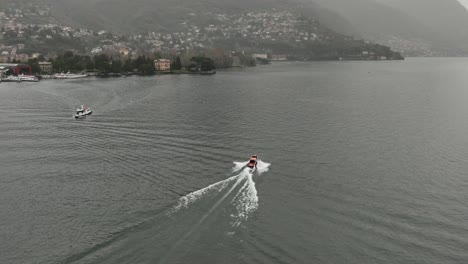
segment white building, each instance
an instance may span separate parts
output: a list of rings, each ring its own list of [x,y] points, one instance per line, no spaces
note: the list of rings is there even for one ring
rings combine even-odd
[[[156,71],[169,71],[171,68],[171,61],[167,59],[157,59],[159,60],[154,60],[154,63]]]

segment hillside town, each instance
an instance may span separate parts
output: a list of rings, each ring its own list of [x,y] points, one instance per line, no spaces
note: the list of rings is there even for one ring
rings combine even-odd
[[[162,33],[152,32],[147,35],[139,35],[130,37],[132,40],[145,41],[153,49],[159,51],[165,51],[174,50],[182,51],[188,48],[192,49],[216,46],[227,46],[231,39],[242,43],[247,47],[257,52],[265,51],[264,43],[278,41],[295,42],[327,40],[330,36],[320,30],[319,22],[300,16],[289,11],[274,11],[269,12],[249,12],[238,15],[216,14],[206,14],[214,18],[217,22],[204,25],[197,25],[188,19],[180,23],[185,31],[170,33]]]
[[[29,77],[36,75],[42,78],[81,78],[92,75],[108,77],[136,74],[146,75],[159,73],[196,74],[213,74],[216,68],[254,66],[260,64],[267,64],[271,61],[300,60],[385,60],[402,59],[401,55],[392,51],[387,47],[341,35],[322,27],[318,21],[295,10],[281,10],[273,9],[260,12],[249,12],[225,14],[220,13],[186,14],[177,23],[172,31],[148,32],[130,35],[119,35],[103,30],[96,31],[84,28],[77,28],[61,24],[54,19],[48,5],[32,4],[27,8],[16,8],[12,6],[0,11],[0,64],[0,77],[4,81],[37,81],[39,78]]]
[[[47,58],[57,55],[57,49],[49,49],[40,46],[54,42],[65,44],[69,50],[92,54],[104,53],[113,56],[131,57],[135,58],[140,54],[159,52],[173,54],[195,50],[219,47],[229,50],[233,48],[229,45],[235,40],[244,44],[242,48],[248,48],[253,53],[271,53],[275,51],[268,48],[268,42],[283,41],[301,42],[306,41],[324,40],[330,37],[320,31],[318,23],[312,20],[302,19],[288,11],[257,13],[252,12],[239,15],[213,14],[218,23],[205,25],[196,25],[189,19],[181,22],[182,32],[153,32],[125,37],[120,37],[103,30],[96,32],[86,29],[78,29],[67,26],[60,26],[56,24],[28,24],[17,22],[26,15],[22,10],[15,10],[9,15],[4,12],[0,12],[0,17],[2,24],[0,39],[0,61],[25,61],[43,56]],[[41,10],[34,15],[38,16],[47,14],[47,10]]]
[[[266,10],[262,12],[250,12],[226,14],[207,13],[203,14],[188,13],[179,22],[176,32],[148,32],[131,35],[119,35],[103,30],[95,31],[88,29],[61,25],[50,15],[51,9],[46,5],[38,4],[20,9],[13,6],[0,11],[0,62],[25,62],[36,59],[41,61],[50,60],[67,51],[94,56],[100,54],[126,59],[135,59],[142,55],[149,56],[156,53],[173,59],[178,55],[185,54],[189,57],[201,54],[217,53],[226,63],[217,63],[220,67],[237,66],[237,59],[231,57],[232,52],[250,56],[256,54],[262,58],[273,60],[297,59],[302,60],[329,59],[400,59],[401,56],[366,42],[337,34],[321,26],[319,22],[308,16],[301,15],[297,10]],[[335,43],[345,43],[338,47]],[[201,20],[201,16],[210,19]]]

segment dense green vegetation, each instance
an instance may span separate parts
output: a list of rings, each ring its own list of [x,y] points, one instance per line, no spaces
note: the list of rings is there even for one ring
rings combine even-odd
[[[171,67],[172,70],[180,70],[182,69],[182,65],[181,61],[180,56],[177,56],[175,60],[175,61],[172,62]]]
[[[188,66],[189,71],[203,71],[201,72],[207,71],[211,71],[215,69],[214,61],[210,58],[204,57],[192,57],[191,60],[192,63]]]
[[[103,76],[105,76],[110,73],[135,73],[145,75],[150,75],[155,73],[153,59],[149,57],[141,56],[134,60],[128,59],[124,60],[110,57],[104,54],[97,55],[93,57],[86,55],[79,55],[75,54],[71,51],[68,51],[63,54],[58,55],[55,59],[50,59],[55,72],[95,72]],[[40,61],[44,61],[43,56],[37,59],[29,60],[28,64],[32,66],[34,74],[40,73],[40,69],[38,63]]]
[[[86,55],[81,55],[75,54],[71,51],[68,51],[63,54],[58,55],[55,59],[50,59],[49,62],[51,62],[55,72],[94,72],[99,76],[110,76],[114,74],[122,74],[124,73],[146,75],[151,75],[156,73],[154,62],[154,59],[159,58],[160,54],[154,54],[154,56],[140,56],[133,60],[129,59],[112,58],[104,54],[100,54],[93,57]],[[189,64],[183,67],[181,59],[178,55],[174,59],[171,65],[171,69],[176,71],[185,70],[192,72],[199,72],[212,71],[216,69],[216,66],[214,60],[210,58],[202,56],[195,56],[190,58]],[[46,61],[42,56],[38,58],[29,60],[28,63],[32,68],[34,74],[40,74],[39,61]]]

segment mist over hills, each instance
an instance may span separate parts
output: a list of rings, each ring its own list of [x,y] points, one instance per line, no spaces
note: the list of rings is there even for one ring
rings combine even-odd
[[[342,0],[301,0],[305,2],[313,1],[319,4],[323,7],[334,11],[353,24],[360,34],[365,35],[369,35],[385,33],[389,33],[406,35],[418,35],[422,25],[408,15],[396,9],[372,0],[354,0],[350,1]],[[329,24],[330,27],[335,28],[335,24]]]
[[[339,14],[349,21],[359,30],[359,34],[367,39],[389,46],[397,50],[405,51],[406,54],[417,55],[455,56],[460,55],[467,56],[468,50],[465,44],[468,39],[468,11],[456,0],[354,0],[350,1],[342,0],[312,0]],[[332,24],[327,25],[334,28]]]
[[[358,31],[358,35],[370,40],[383,44],[412,55],[468,55],[468,50],[464,44],[468,39],[468,11],[456,0],[351,0],[301,0],[306,2],[313,1],[338,14],[351,23]],[[340,31],[333,23],[326,24],[331,28]]]
[[[453,52],[458,53],[466,53],[467,48],[465,44],[468,40],[468,12],[465,7],[456,0],[446,0],[442,1],[434,0],[379,0],[381,1],[385,1],[385,4],[401,11],[402,12],[407,14],[416,20],[431,31],[429,36],[425,35],[426,38],[431,40],[435,46],[447,53]]]
[[[239,0],[235,1],[227,0],[135,0],[130,2],[125,0],[84,0],[80,1],[66,0],[46,0],[52,8],[54,15],[62,21],[72,25],[91,28],[96,30],[103,29],[119,33],[133,33],[136,31],[157,31],[162,30],[173,31],[177,29],[177,25],[180,20],[192,13],[197,14],[209,12],[216,13],[235,13],[249,11],[256,11],[269,10],[273,8],[291,9],[291,7],[299,9],[303,7],[302,12],[318,18],[324,24],[333,23],[333,27],[343,33],[352,33],[357,35],[358,31],[351,26],[349,22],[341,16],[330,10],[322,7],[313,2],[303,2],[295,0]]]
[[[294,9],[317,20],[323,25],[338,33],[368,40],[389,46],[408,55],[468,55],[468,47],[464,46],[468,39],[468,11],[456,0],[296,0],[138,0],[128,1],[124,0],[41,0],[50,7],[52,16],[58,21],[68,25],[96,30],[106,30],[120,34],[136,34],[149,31],[166,32],[174,32],[180,29],[180,22],[189,16],[200,24],[216,23],[206,14],[228,14],[255,11],[259,12],[274,9]],[[28,0],[14,1],[19,4],[28,2]]]
[[[359,31],[353,27],[349,21],[337,13],[312,1],[306,0],[232,0],[135,0],[130,2],[126,0],[40,0],[51,8],[51,15],[60,22],[68,25],[87,28],[95,30],[108,30],[118,33],[133,33],[137,31],[144,31],[163,30],[174,31],[177,27],[177,22],[192,13],[199,14],[208,12],[217,13],[236,13],[250,11],[270,10],[274,8],[288,9],[295,8],[316,18],[326,25],[330,24],[341,33],[358,35]],[[15,3],[20,6],[29,3],[38,2],[33,0],[5,0],[6,2]]]

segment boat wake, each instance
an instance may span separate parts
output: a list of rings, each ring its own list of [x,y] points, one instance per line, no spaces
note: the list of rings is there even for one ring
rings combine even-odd
[[[259,159],[258,161],[257,159],[256,171],[258,175],[260,175],[268,171],[271,164],[269,163],[267,163]],[[242,169],[246,167],[249,161],[244,161],[246,162],[232,162],[234,163],[234,167],[232,169],[233,172],[238,172],[242,170]]]
[[[237,174],[181,197],[176,203],[162,214],[158,214],[153,218],[135,227],[122,230],[117,237],[96,246],[87,251],[69,258],[65,263],[97,263],[102,264],[125,263],[189,263],[191,257],[213,246],[212,241],[218,241],[219,245],[233,243],[233,237],[237,228],[247,221],[258,208],[258,197],[253,175],[266,172],[270,164],[262,162],[257,163],[257,169],[252,172],[250,168],[240,165],[247,164],[247,162],[235,163],[234,170]]]
[[[179,199],[177,205],[168,213],[171,214],[180,210],[183,208],[187,208],[201,199],[205,197],[215,196],[225,190],[227,190],[214,206],[207,212],[210,213],[230,196],[229,204],[234,206],[235,210],[231,214],[232,221],[231,222],[232,226],[239,226],[243,221],[247,220],[251,213],[257,210],[258,206],[258,197],[253,176],[256,173],[260,175],[268,171],[269,167],[271,164],[258,160],[256,171],[252,171],[246,167],[249,161],[243,162],[234,162],[233,172],[240,172],[240,173],[227,179],[217,182],[197,191],[191,193]]]

